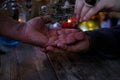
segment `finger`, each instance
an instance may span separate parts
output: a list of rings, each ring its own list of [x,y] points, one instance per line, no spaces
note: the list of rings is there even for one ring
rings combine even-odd
[[[74,32],[79,32],[79,30],[77,29],[65,29],[65,34],[76,33]]]
[[[78,40],[83,40],[85,37],[85,33],[83,32],[79,32],[75,33],[75,39]]]
[[[48,39],[50,40],[48,41],[47,45],[55,46],[55,41],[59,38],[56,36],[54,36]]]
[[[61,43],[65,44],[67,35],[61,34],[63,35],[59,35],[58,38],[57,42],[56,40],[57,44]]]
[[[48,35],[50,36],[48,37],[57,36],[57,30],[56,29],[52,29],[53,30],[50,30]]]
[[[77,10],[78,0],[76,0],[75,3],[74,9],[74,13],[77,13]]]
[[[78,3],[77,5],[78,0],[75,0],[74,11],[75,14],[77,11],[77,7]]]
[[[68,35],[62,34],[58,36],[58,39],[61,40],[65,40],[67,36]]]
[[[105,4],[101,2],[103,1],[99,1],[95,7],[91,8],[83,18],[83,20],[88,20],[89,19],[99,11],[105,7],[103,5]],[[102,4],[102,5],[101,6],[101,4]]]
[[[54,49],[55,48],[51,46],[47,46],[46,49],[48,51],[53,51]]]
[[[77,42],[75,41],[83,40],[85,38],[85,34],[86,33],[82,32],[78,31],[80,32],[70,33],[67,35],[63,35],[62,37],[62,34],[59,38],[59,39],[58,43],[61,44],[61,43],[66,44],[71,44]],[[64,36],[64,37],[63,38],[63,36]]]
[[[53,43],[56,45],[58,44],[59,40],[57,40]]]
[[[56,43],[59,48],[60,44],[63,45],[67,42],[66,41],[65,39],[61,40],[63,39],[60,40],[59,38],[56,42],[58,43]]]
[[[61,48],[62,49],[66,49],[66,44],[65,44],[61,42],[60,41],[57,45],[57,47]]]
[[[75,33],[69,33],[71,34],[67,35],[65,42],[65,44],[71,44],[75,42],[76,41],[75,37]]]
[[[87,13],[91,7],[86,6],[86,4],[84,4],[84,6],[81,11],[81,17],[80,22],[83,21],[83,16],[84,18],[85,14],[87,14]]]
[[[60,48],[64,49],[66,46],[66,39],[62,38],[63,39],[59,39],[55,41],[55,45]]]
[[[58,40],[56,41],[55,42],[53,45],[50,46],[61,48],[63,49],[66,48],[66,45],[64,40]]]
[[[81,15],[81,11],[84,5],[84,4],[83,0],[76,0],[75,9],[76,16],[77,20],[80,20],[81,16],[79,15]]]
[[[65,29],[61,29],[57,31],[57,34],[60,35],[65,33]]]

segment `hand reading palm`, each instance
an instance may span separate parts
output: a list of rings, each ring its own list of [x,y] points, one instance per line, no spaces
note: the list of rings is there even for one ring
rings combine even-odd
[[[46,46],[49,39],[49,35],[48,34],[50,33],[50,29],[49,31],[45,24],[48,23],[48,20],[44,18],[39,17],[35,17],[37,18],[34,18],[30,20],[26,23],[25,32],[26,37],[27,41],[26,39],[27,43],[29,43],[37,46],[44,47]]]

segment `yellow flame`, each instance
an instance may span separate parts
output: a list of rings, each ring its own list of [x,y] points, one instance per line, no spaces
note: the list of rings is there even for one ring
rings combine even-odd
[[[69,20],[66,22],[71,23],[72,22],[71,19],[67,19]]]
[[[22,19],[20,18],[19,17],[18,22],[22,22]]]

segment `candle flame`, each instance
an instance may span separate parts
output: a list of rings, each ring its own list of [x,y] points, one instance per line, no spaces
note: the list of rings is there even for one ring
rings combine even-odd
[[[73,21],[70,19],[69,18],[67,22],[70,23]]]

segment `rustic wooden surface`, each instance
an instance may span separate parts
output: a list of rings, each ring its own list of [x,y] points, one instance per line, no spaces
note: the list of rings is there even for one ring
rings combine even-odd
[[[0,80],[57,80],[56,75],[53,70],[45,54],[41,52],[39,48],[28,45],[26,45],[22,44],[18,46],[10,49],[8,52],[8,53],[1,55],[1,59],[0,76]]]
[[[24,44],[20,44],[20,45],[15,47],[8,50],[6,54],[0,54],[0,80],[120,80],[120,60],[118,59],[112,59],[114,60],[107,59],[103,59],[92,55],[86,56],[81,56],[78,54],[71,54],[73,53],[67,54],[58,54],[50,53],[44,54],[46,53],[41,52],[39,48],[29,45]]]

